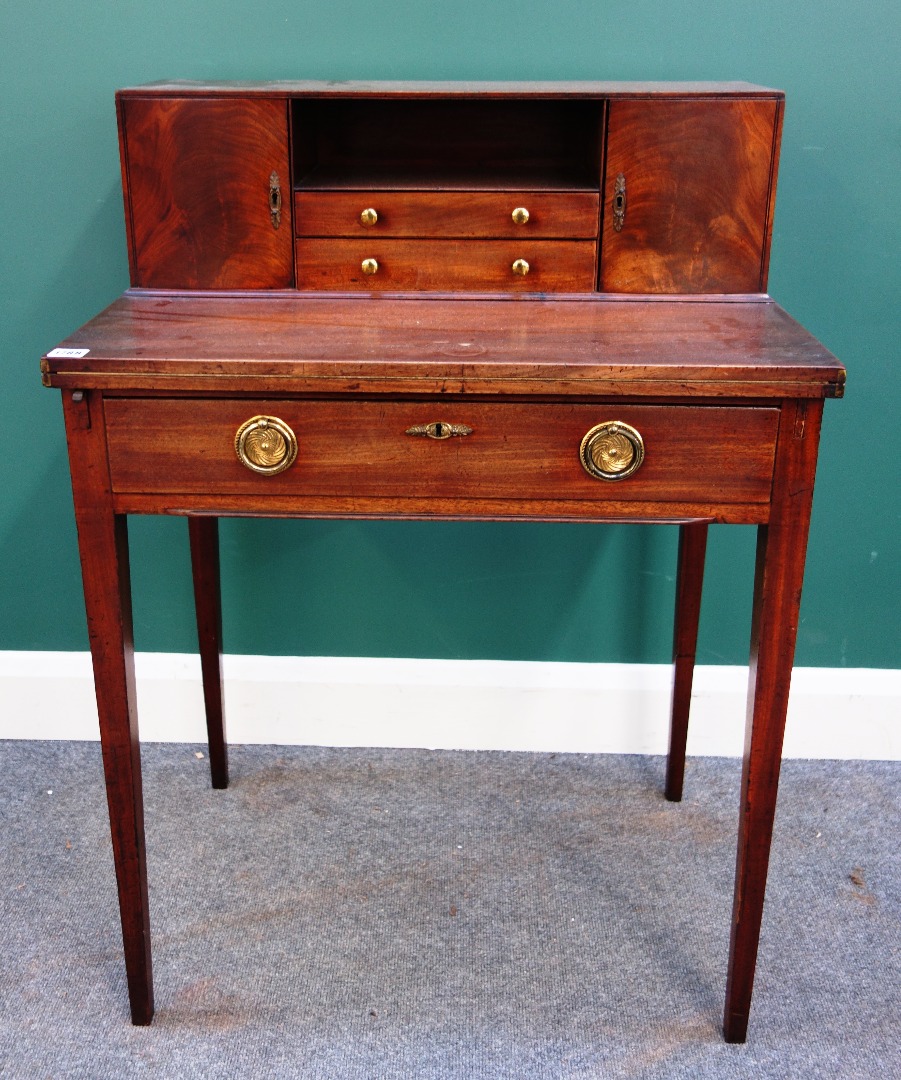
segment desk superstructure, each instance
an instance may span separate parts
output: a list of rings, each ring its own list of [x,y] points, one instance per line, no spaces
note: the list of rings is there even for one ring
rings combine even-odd
[[[842,365],[765,294],[784,97],[748,84],[463,84],[281,83],[252,85],[155,84],[117,95],[132,288],[41,361],[44,383],[62,389],[99,711],[132,1017],[139,1024],[152,1020],[153,1002],[140,765],[134,689],[126,515],[174,513],[188,517],[213,785],[228,786],[222,706],[217,524],[219,516],[502,519],[662,522],[680,524],[671,734],[665,794],[680,799],[707,530],[711,521],[759,526],[746,741],[724,1029],[730,1042],[746,1036],[760,926],[824,397],[842,394]]]

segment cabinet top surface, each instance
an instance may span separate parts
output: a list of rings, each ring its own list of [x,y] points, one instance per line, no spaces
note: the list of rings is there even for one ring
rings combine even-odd
[[[251,297],[128,292],[61,344],[61,349],[84,351],[85,356],[49,355],[42,360],[45,384],[62,387],[124,390],[377,393],[583,395],[786,397],[841,396],[845,369],[826,349],[769,298],[680,300],[588,298],[578,299],[397,299],[389,297]]]
[[[730,96],[739,95],[783,97],[782,91],[739,81],[711,82],[499,81],[337,81],[315,80],[260,82],[208,82],[175,80],[124,88],[117,93],[122,96],[189,95],[209,96],[230,95],[247,96],[374,97],[393,96],[422,97],[499,97],[503,96],[547,98],[641,96]]]

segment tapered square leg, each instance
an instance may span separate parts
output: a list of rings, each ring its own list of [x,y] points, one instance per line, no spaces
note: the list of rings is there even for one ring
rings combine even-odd
[[[126,517],[114,514],[109,486],[103,421],[99,415],[103,403],[96,394],[64,394],[75,509],[91,650],[117,883],[132,1023],[142,1025],[150,1023],[154,1009],[139,740],[137,722]]]
[[[770,524],[759,528],[752,626],[750,677],[741,789],[735,889],[723,1029],[727,1042],[743,1042],[746,1038],[754,979],[781,762],[782,746],[798,622],[822,403],[801,401],[784,407],[780,427]]]
[[[673,679],[669,751],[667,761],[665,796],[669,801],[680,801],[682,797],[689,716],[700,612],[708,527],[707,522],[691,522],[680,526],[677,572],[673,649]]]
[[[228,765],[224,715],[222,676],[222,632],[218,530],[218,519],[214,517],[189,517],[188,521],[197,625],[208,738],[212,787],[222,790],[228,786]]]

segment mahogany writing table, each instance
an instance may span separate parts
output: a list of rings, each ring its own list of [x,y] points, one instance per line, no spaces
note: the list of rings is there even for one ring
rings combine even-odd
[[[119,91],[117,102],[131,290],[42,360],[43,380],[63,395],[133,1021],[148,1024],[153,1006],[141,783],[133,671],[126,515],[172,513],[188,517],[213,785],[228,785],[220,667],[221,649],[217,521],[222,515],[667,522],[680,524],[671,734],[665,794],[680,799],[708,523],[757,524],[759,533],[735,896],[724,1027],[730,1042],[746,1036],[793,656],[823,399],[841,394],[845,375],[838,361],[766,296],[784,94],[745,83],[382,83],[282,82],[249,84],[162,83]]]
[[[229,515],[319,517],[573,520],[680,523],[672,725],[665,793],[680,799],[707,527],[710,522],[756,524],[759,532],[735,895],[725,1012],[726,1039],[743,1041],[748,1021],[801,589],[823,398],[840,394],[845,372],[828,352],[766,296],[678,298],[454,298],[211,296],[132,292],[123,296],[42,360],[45,382],[62,390],[101,730],[132,1016],[138,1025],[151,1021],[153,1001],[140,767],[132,648],[126,515],[175,514],[188,517],[214,787],[228,784],[221,690],[217,518]]]

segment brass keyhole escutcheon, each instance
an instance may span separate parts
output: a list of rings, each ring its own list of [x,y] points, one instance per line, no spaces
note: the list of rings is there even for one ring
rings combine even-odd
[[[620,232],[624,225],[626,209],[626,180],[624,174],[620,173],[615,177],[613,204],[613,227],[615,232]]]
[[[524,225],[529,221],[530,217],[528,209],[524,207],[517,207],[512,212],[512,219],[515,224],[520,225]]]
[[[361,266],[362,272],[366,275],[373,275],[378,272],[379,266],[378,261],[372,258],[367,258],[362,261]]]
[[[269,178],[269,209],[272,227],[276,230],[278,230],[281,220],[282,199],[281,194],[280,179],[277,171],[272,171]]]
[[[378,220],[378,212],[373,208],[365,208],[360,215],[360,221],[363,226],[368,227],[374,226]]]
[[[595,426],[586,433],[580,447],[580,460],[583,467],[592,476],[599,479],[611,481],[623,480],[635,473],[644,460],[644,441],[637,429],[621,421],[608,421]]]
[[[413,426],[405,430],[407,435],[422,436],[437,440],[444,440],[456,436],[465,436],[471,434],[473,430],[469,425],[439,421]]]
[[[251,470],[264,475],[275,475],[289,468],[296,459],[298,448],[297,439],[292,429],[278,417],[260,415],[253,417],[240,426],[235,435],[235,451],[241,463]]]
[[[517,259],[512,264],[511,268],[514,275],[521,276],[525,276],[529,273],[530,269],[529,263],[523,259]]]

